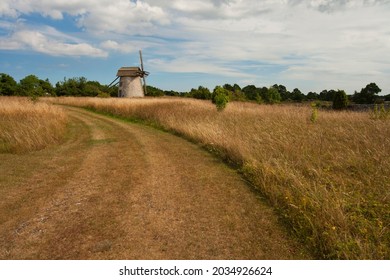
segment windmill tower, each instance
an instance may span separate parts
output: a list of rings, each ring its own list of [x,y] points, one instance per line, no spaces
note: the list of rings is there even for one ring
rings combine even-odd
[[[117,80],[119,77],[119,82],[118,97],[129,97],[127,98],[136,97],[144,97],[146,93],[146,82],[145,77],[149,75],[149,72],[145,71],[144,70],[141,50],[139,51],[141,67],[122,67],[118,70],[117,75]],[[143,86],[142,84],[141,77],[143,81]]]

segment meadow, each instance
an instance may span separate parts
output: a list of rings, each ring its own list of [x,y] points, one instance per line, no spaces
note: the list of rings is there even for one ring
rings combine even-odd
[[[0,97],[0,152],[22,153],[42,149],[50,145],[61,141],[66,132],[67,117],[62,108],[52,105],[33,101],[27,98],[7,97]]]
[[[309,248],[317,259],[390,259],[390,124],[388,119],[376,119],[368,112],[360,112],[319,110],[317,116],[313,119],[313,109],[308,105],[260,105],[251,103],[231,102],[224,111],[217,111],[212,102],[190,99],[171,98],[139,99],[57,98],[46,101],[82,107],[102,113],[143,123],[169,131],[197,143],[235,167],[252,186],[263,195],[277,213],[287,229]]]

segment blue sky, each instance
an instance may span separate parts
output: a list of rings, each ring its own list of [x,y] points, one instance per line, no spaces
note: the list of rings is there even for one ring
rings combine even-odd
[[[210,88],[227,83],[244,85],[270,86],[276,83],[285,85],[290,91],[297,87],[304,92],[328,89],[344,89],[350,94],[371,82],[376,82],[382,90],[382,94],[390,94],[390,0],[263,0],[194,0],[190,1],[180,0],[165,1],[149,0],[139,1],[113,0],[2,0],[0,4],[0,72],[8,73],[18,80],[30,74],[34,74],[43,79],[48,78],[54,84],[64,78],[85,76],[88,80],[96,80],[104,84],[110,83],[115,77],[117,69],[122,66],[134,66],[139,64],[138,50],[143,49],[145,69],[149,71],[148,84],[162,88],[183,91],[202,85]]]

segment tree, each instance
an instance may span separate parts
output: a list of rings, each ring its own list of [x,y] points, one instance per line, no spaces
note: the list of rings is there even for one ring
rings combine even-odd
[[[28,75],[20,81],[19,85],[20,89],[20,95],[27,96],[42,96],[44,93],[44,89],[42,88],[41,81],[37,76],[33,75]]]
[[[165,94],[163,95],[170,96],[175,96],[184,97],[185,95],[185,93],[181,93],[177,91],[171,90],[166,90],[162,92]]]
[[[83,96],[92,96],[90,97],[102,96],[103,92],[101,89],[102,87],[99,82],[95,81],[88,81],[85,86],[83,94]]]
[[[238,84],[234,84],[233,87],[234,91],[237,92],[241,92],[241,88]]]
[[[321,91],[321,92],[319,96],[319,99],[323,101],[333,101],[334,95],[337,92],[334,90],[325,90]]]
[[[362,104],[373,104],[378,95],[379,92],[381,92],[381,89],[374,83],[370,83],[364,88],[362,88],[360,92],[356,92],[355,90],[355,94],[353,96],[353,100],[355,103]]]
[[[43,91],[43,94],[47,95],[51,95],[55,94],[55,93],[54,89],[52,85],[48,79],[44,79],[46,80],[39,80],[40,85]]]
[[[212,99],[212,104],[213,102],[216,106],[218,111],[222,111],[227,105],[227,104],[229,101],[229,91],[223,88],[223,87],[218,86],[213,90]]]
[[[292,99],[291,96],[291,94],[284,85],[280,85],[276,84],[272,86],[272,87],[277,89],[280,95],[282,101],[289,100],[287,99]]]
[[[223,84],[223,88],[231,92],[234,92],[234,87],[233,86],[229,84],[225,84],[224,86]]]
[[[347,108],[348,104],[348,99],[347,95],[344,90],[339,90],[335,92],[333,100],[333,109],[337,110],[341,110]]]
[[[7,74],[3,73],[1,73],[0,76],[0,95],[10,96],[12,95],[16,95],[17,91],[17,83],[14,79],[14,78]]]
[[[164,94],[164,91],[158,88],[151,86],[147,85],[147,96],[152,96],[156,97],[165,95]]]
[[[84,77],[77,77],[79,78],[74,78],[68,79],[64,78],[64,81],[56,83],[56,87],[55,91],[57,96],[62,96],[66,95],[67,96],[85,96],[87,93],[86,94],[87,83],[87,79]],[[91,94],[90,90],[88,93],[90,94]]]
[[[199,86],[198,89],[191,89],[190,94],[193,98],[207,100],[207,99],[211,99],[211,93],[209,89],[205,87],[201,86]]]
[[[279,103],[281,101],[281,97],[278,90],[274,87],[270,87],[268,90],[266,101],[266,102],[270,104]]]
[[[309,92],[307,95],[307,99],[311,100],[315,100],[319,99],[319,95],[315,92]]]
[[[234,84],[233,86],[229,84],[226,84],[222,87],[225,89],[229,92],[229,98],[230,100],[239,101],[244,101],[247,99],[245,95],[238,84]]]
[[[259,93],[255,85],[249,85],[242,88],[242,91],[247,99],[250,100],[258,100],[259,94]]]
[[[291,94],[292,100],[296,101],[301,102],[305,99],[305,95],[297,88],[295,88]]]

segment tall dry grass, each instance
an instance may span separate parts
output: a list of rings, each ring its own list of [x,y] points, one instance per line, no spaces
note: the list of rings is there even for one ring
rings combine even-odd
[[[206,101],[186,99],[146,99],[128,100],[122,99],[67,98],[55,100],[61,103],[89,108],[97,111],[156,124],[204,145],[225,159],[237,165],[245,177],[262,192],[272,206],[277,210],[289,229],[308,246],[318,258],[333,259],[390,259],[390,122],[372,119],[367,112],[347,112],[319,111],[316,123],[310,122],[311,110],[310,106],[260,105],[245,103],[230,103],[224,112],[217,112],[216,107]]]
[[[38,102],[34,102],[26,98],[6,97],[0,97],[0,152],[20,153],[44,148],[49,145],[57,142],[61,140],[66,130],[67,117],[65,112],[60,108],[53,105]]]

